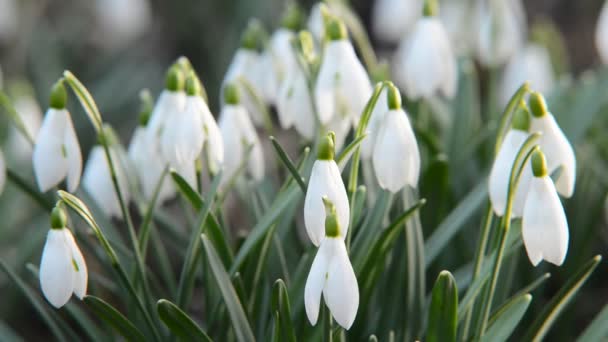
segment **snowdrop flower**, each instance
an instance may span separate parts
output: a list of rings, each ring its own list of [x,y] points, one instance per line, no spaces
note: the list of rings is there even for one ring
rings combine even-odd
[[[554,84],[554,79],[553,70],[550,57],[546,48],[538,44],[530,43],[520,50],[519,50],[507,64],[503,73],[500,94],[501,103],[505,106],[515,92],[524,81],[529,81],[530,84],[541,93],[546,93],[550,92]]]
[[[41,192],[45,192],[57,185],[65,178],[67,178],[67,187],[69,192],[74,192],[79,185],[82,168],[82,159],[80,147],[70,114],[65,107],[67,100],[67,92],[62,83],[58,82],[52,87],[50,98],[50,107],[47,112],[37,137],[33,153],[33,166],[38,186]]]
[[[300,65],[297,65],[287,76],[279,89],[277,101],[277,110],[280,124],[283,129],[287,129],[293,126],[300,135],[309,140],[315,139],[315,124],[314,109],[311,100],[311,95],[306,76]]]
[[[604,5],[602,8],[597,24],[595,36],[595,44],[600,56],[603,63],[608,65],[608,1],[605,1]]]
[[[19,15],[18,8],[16,0],[0,0],[0,40],[5,42],[11,40],[16,34],[18,30],[19,21]]]
[[[406,35],[412,28],[422,13],[423,0],[379,0],[374,2],[372,10],[372,30],[375,36],[387,43],[396,43]]]
[[[372,156],[374,147],[380,126],[380,123],[384,121],[384,118],[389,110],[388,105],[388,97],[387,88],[384,86],[378,97],[376,104],[373,109],[367,127],[367,136],[361,143],[361,159],[370,160]]]
[[[314,90],[314,95],[320,122],[336,132],[337,141],[336,148],[340,149],[347,132],[343,128],[345,119],[356,126],[363,110],[372,93],[372,87],[366,71],[357,57],[350,41],[344,24],[338,18],[331,18],[326,28],[326,35],[329,40],[325,47],[322,61]]]
[[[202,117],[203,131],[205,134],[205,140],[203,148],[203,151],[209,172],[213,175],[218,173],[222,167],[224,162],[224,144],[222,134],[216,121],[204,100],[199,96],[199,100],[197,100],[199,108],[199,112]]]
[[[510,176],[517,154],[529,135],[530,121],[530,115],[525,103],[522,102],[514,115],[512,122],[512,128],[507,132],[496,157],[489,176],[489,188],[488,188],[491,204],[496,215],[503,216],[506,210],[509,187]],[[529,168],[524,168],[521,175],[520,180],[513,199],[511,217],[516,218],[522,216],[528,185],[532,176]]]
[[[407,184],[416,189],[420,172],[420,155],[416,139],[406,113],[401,106],[401,97],[397,88],[391,85],[387,93],[389,110],[385,115],[380,125],[373,152],[373,164],[375,173],[380,186],[395,194]]]
[[[531,127],[531,132],[542,132],[539,144],[545,155],[547,160],[547,169],[550,174],[562,166],[562,170],[555,182],[555,186],[558,192],[565,197],[571,197],[574,191],[576,176],[576,160],[573,148],[555,120],[554,116],[549,112],[544,98],[539,92],[533,92],[529,98],[529,103],[533,116]]]
[[[441,0],[440,5],[441,10],[439,13],[439,17],[443,24],[450,39],[452,48],[456,55],[461,56],[465,56],[471,51],[472,47],[470,13],[472,8],[470,2],[466,0]]]
[[[548,174],[547,164],[544,155],[541,151],[535,151],[532,157],[532,171],[534,176],[530,183],[529,191],[526,198],[522,221],[522,235],[526,251],[532,264],[536,267],[543,259],[558,266],[562,264],[567,254],[569,237],[568,224],[566,216],[554,185]]]
[[[308,276],[305,287],[305,307],[308,319],[313,326],[317,324],[320,306],[321,295],[337,323],[347,330],[352,326],[356,316],[359,303],[359,292],[357,280],[348,255],[344,240],[344,234],[334,204],[325,196],[323,200],[327,215],[324,221],[324,235]]]
[[[395,79],[404,90],[408,97],[414,100],[421,98],[429,99],[439,93],[447,97],[453,97],[456,91],[457,81],[457,70],[456,59],[453,53],[448,36],[441,22],[436,16],[436,9],[428,0],[424,7],[424,16],[416,22],[411,34],[404,38],[401,42],[395,57]]]
[[[246,108],[241,103],[238,88],[232,84],[227,84],[224,89],[224,105],[220,114],[219,126],[224,144],[224,160],[222,180],[223,184],[231,179],[239,169],[243,163],[246,163],[246,169],[252,178],[257,182],[261,181],[264,176],[264,166],[263,150],[255,129],[250,119]],[[249,155],[246,153],[251,149]]]
[[[503,64],[523,45],[525,34],[525,15],[522,4],[520,0],[477,0],[477,7],[475,15],[477,36],[476,43],[477,57],[482,64],[488,67],[495,67]]]
[[[41,126],[42,120],[42,112],[39,105],[33,97],[29,95],[20,95],[14,102],[14,107],[21,119],[30,137],[32,137],[35,141]],[[16,159],[20,163],[31,160],[33,151],[33,148],[31,144],[16,126],[11,126],[7,139],[7,149],[12,157]]]
[[[160,94],[152,112],[146,129],[148,136],[149,142],[156,145],[160,148],[160,138],[163,131],[168,120],[176,116],[178,112],[182,111],[185,106],[184,79],[183,74],[178,65],[172,65],[167,72],[165,88]]]
[[[82,254],[71,232],[66,226],[67,218],[63,210],[59,207],[55,207],[51,214],[51,228],[48,233],[45,245],[42,254],[39,270],[40,285],[44,296],[55,308],[59,308],[66,304],[74,293],[80,300],[84,297],[87,291],[88,273],[86,264]]]
[[[317,159],[314,163],[309,180],[304,203],[304,219],[306,230],[311,241],[315,246],[319,246],[325,234],[325,217],[330,214],[327,212],[322,200],[325,195],[335,206],[338,220],[343,233],[341,238],[344,238],[348,232],[350,213],[349,203],[345,187],[338,166],[334,160],[335,150],[335,146],[333,133],[331,132],[323,138],[320,144]]]
[[[147,29],[152,20],[152,15],[150,5],[147,0],[95,0],[96,15],[102,32],[103,43],[108,44],[112,47],[118,47],[123,46],[139,36]]]

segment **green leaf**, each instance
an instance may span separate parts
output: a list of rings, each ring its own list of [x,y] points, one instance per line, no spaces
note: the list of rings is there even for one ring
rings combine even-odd
[[[211,242],[204,233],[201,238],[213,276],[221,293],[225,304],[232,322],[233,328],[236,334],[237,340],[244,342],[256,341],[250,326],[244,310],[233,286],[231,280]]]
[[[272,306],[271,304],[272,311],[277,313],[277,319],[280,323],[280,331],[284,333],[281,335],[285,338],[280,340],[294,342],[296,341],[295,333],[292,321],[291,310],[287,289],[285,284],[282,279],[278,279],[274,284],[272,298]]]
[[[500,306],[496,309],[493,317],[497,313],[502,310],[513,302],[517,300],[520,296],[531,293],[533,291],[551,277],[550,273],[546,273],[541,276],[528,285],[523,288],[513,295],[508,299]]]
[[[174,183],[178,189],[178,190],[188,201],[195,209],[197,212],[203,208],[203,201],[200,195],[190,186],[186,180],[173,169],[171,169],[170,174]]]
[[[0,341],[9,342],[22,342],[25,340],[20,336],[7,324],[4,321],[0,320]]]
[[[490,320],[488,328],[481,340],[483,342],[499,342],[506,341],[520,322],[524,315],[532,299],[531,294],[522,294],[516,298],[503,308],[496,313]]]
[[[496,141],[495,146],[495,155],[498,154],[501,145],[504,138],[510,127],[511,122],[512,114],[524,96],[529,90],[529,86],[528,82],[524,82],[518,89],[510,99],[501,116],[501,118],[497,133]]]
[[[533,340],[538,341],[542,340],[556,319],[573,298],[595,269],[601,260],[601,255],[597,255],[589,261],[575,274],[574,274],[544,308],[540,315],[536,319],[523,338],[524,342]]]
[[[432,342],[437,341],[456,341],[457,331],[457,322],[458,294],[455,281],[451,273],[447,271],[443,271],[439,274],[432,291],[432,296],[429,311],[426,341]]]
[[[35,143],[34,139],[31,135],[24,123],[21,119],[21,117],[12,104],[10,99],[4,92],[0,90],[0,107],[4,108],[4,109],[7,114],[9,118],[13,123],[14,125],[24,137],[28,140],[29,144],[33,146]]]
[[[160,318],[167,327],[176,335],[187,340],[198,341],[212,341],[210,337],[185,313],[173,303],[164,299],[162,299],[157,302],[157,311]]]
[[[269,138],[272,144],[280,159],[289,171],[300,187],[303,193],[306,193],[307,187],[306,183],[303,177],[302,177],[294,164],[287,154],[278,142],[274,136],[270,136]]]
[[[78,98],[81,104],[94,127],[95,131],[99,134],[102,129],[102,118],[98,108],[91,94],[86,88],[70,71],[66,70],[64,73],[64,79],[72,89]]]
[[[121,313],[105,301],[97,297],[90,295],[86,295],[83,300],[86,305],[100,318],[110,325],[120,334],[126,339],[130,341],[146,341],[146,339],[141,331]]]
[[[577,340],[577,342],[592,342],[604,340],[608,337],[608,304],[603,307],[601,311],[587,327],[580,336]]]

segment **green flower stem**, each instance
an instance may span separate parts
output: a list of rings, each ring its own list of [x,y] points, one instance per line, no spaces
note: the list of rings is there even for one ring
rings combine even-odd
[[[504,138],[510,127],[511,119],[513,113],[523,97],[529,90],[529,82],[524,82],[518,89],[514,94],[509,101],[502,114],[499,126],[497,132],[497,136],[495,146],[495,155],[497,155],[499,151]]]

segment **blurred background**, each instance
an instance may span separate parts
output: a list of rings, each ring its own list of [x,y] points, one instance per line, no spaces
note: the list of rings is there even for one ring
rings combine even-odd
[[[278,26],[285,2],[281,0],[191,0],[164,1],[156,0],[93,0],[87,1],[65,0],[0,0],[0,64],[4,88],[14,101],[23,94],[31,94],[37,103],[14,104],[45,111],[50,86],[69,68],[87,86],[96,100],[105,119],[115,127],[126,144],[136,123],[139,103],[138,94],[141,89],[149,88],[155,96],[164,86],[164,71],[179,55],[187,56],[201,77],[209,94],[211,110],[217,115],[219,104],[217,100],[220,84],[239,42],[241,32],[251,17],[259,18],[269,32]],[[604,0],[573,1],[569,0],[523,0],[528,26],[538,23],[551,23],[563,40],[564,53],[560,55],[560,72],[576,80],[588,70],[600,68],[601,64],[594,42],[595,26]],[[0,256],[21,273],[27,261],[37,264],[48,226],[46,213],[31,210],[35,205],[10,185],[0,199]],[[570,200],[567,207],[572,239],[580,241],[585,250],[572,249],[563,272],[564,277],[574,272],[574,268],[598,253],[605,254],[608,241],[604,202],[607,177],[596,175],[604,170],[580,174],[577,192],[584,201]],[[563,325],[557,324],[551,336],[576,336],[608,300],[608,269],[604,261],[577,298]],[[9,326],[23,336],[34,339],[46,335],[46,329],[28,305],[18,305],[25,301],[12,291],[6,277],[0,273],[0,331]],[[85,160],[96,136],[72,96],[70,101]],[[563,282],[558,274],[542,288],[541,299],[533,301],[537,313]],[[368,29],[370,25],[373,1],[350,1]],[[543,271],[532,268],[521,254],[514,262],[520,262],[529,274],[520,276],[516,289]],[[605,144],[606,112],[604,107],[601,120],[587,132]],[[11,150],[5,151],[9,158],[8,164],[27,176],[31,168],[16,165],[29,165],[29,160],[16,160]],[[477,238],[476,230],[479,220],[471,222],[470,236],[462,235],[458,246],[472,246]],[[395,46],[381,42],[371,35],[372,42],[381,58],[394,50]],[[6,119],[2,117],[2,136],[10,140]],[[450,207],[461,193],[456,190],[446,206]],[[314,1],[298,1],[307,12]],[[602,165],[606,165],[608,151],[601,149]],[[447,257],[438,262],[445,268],[451,264]],[[462,257],[471,259],[473,251],[460,252]],[[560,113],[576,121],[577,113]],[[438,270],[437,265],[429,274],[429,279],[434,278]],[[584,222],[584,227],[575,226],[573,222]],[[608,89],[604,88],[603,96],[608,97]],[[583,143],[581,149],[592,148]]]

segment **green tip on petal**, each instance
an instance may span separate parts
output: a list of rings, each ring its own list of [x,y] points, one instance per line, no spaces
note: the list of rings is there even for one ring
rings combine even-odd
[[[192,70],[188,75],[187,80],[186,78],[185,86],[186,92],[188,96],[199,96],[201,93],[201,86],[200,81],[197,76]]]
[[[423,10],[423,15],[426,17],[430,17],[437,16],[439,11],[439,5],[437,0],[425,0]]]
[[[281,26],[287,29],[292,31],[296,31],[300,28],[303,21],[303,15],[301,10],[297,4],[293,3],[287,7],[281,20]]]
[[[61,208],[59,204],[52,209],[50,219],[51,228],[54,229],[62,229],[66,227],[67,223],[67,216],[63,208]]]
[[[336,212],[335,205],[329,200],[327,196],[323,196],[322,198],[325,208],[326,217],[325,222],[325,235],[328,237],[340,237],[340,229]]]
[[[52,86],[50,94],[49,105],[51,108],[58,109],[63,109],[66,107],[67,99],[67,91],[64,85],[62,80],[59,80]]]
[[[321,139],[317,156],[317,160],[334,160],[335,152],[335,133],[331,131],[325,136]]]
[[[523,100],[522,100],[519,105],[516,109],[512,121],[512,128],[518,130],[525,131],[523,132],[528,132],[530,125],[530,114],[528,108]]]
[[[166,79],[166,89],[170,91],[176,92],[184,90],[184,75],[180,67],[174,65],[174,66],[170,67],[167,72]]]
[[[331,41],[344,40],[348,38],[348,33],[346,27],[343,22],[339,19],[333,16],[328,22],[326,26],[326,34],[327,38]]]
[[[223,95],[225,104],[232,105],[240,104],[239,103],[240,100],[239,91],[235,84],[230,83],[230,84],[225,85]]]
[[[389,83],[387,90],[387,101],[389,110],[396,110],[401,109],[402,104],[401,100],[401,96],[399,90],[391,83]]]
[[[532,168],[534,176],[537,177],[544,177],[548,175],[546,160],[544,153],[538,148],[536,148],[531,157]]]
[[[543,96],[538,92],[532,92],[529,97],[528,102],[533,116],[538,118],[542,117],[548,113],[546,102]]]

